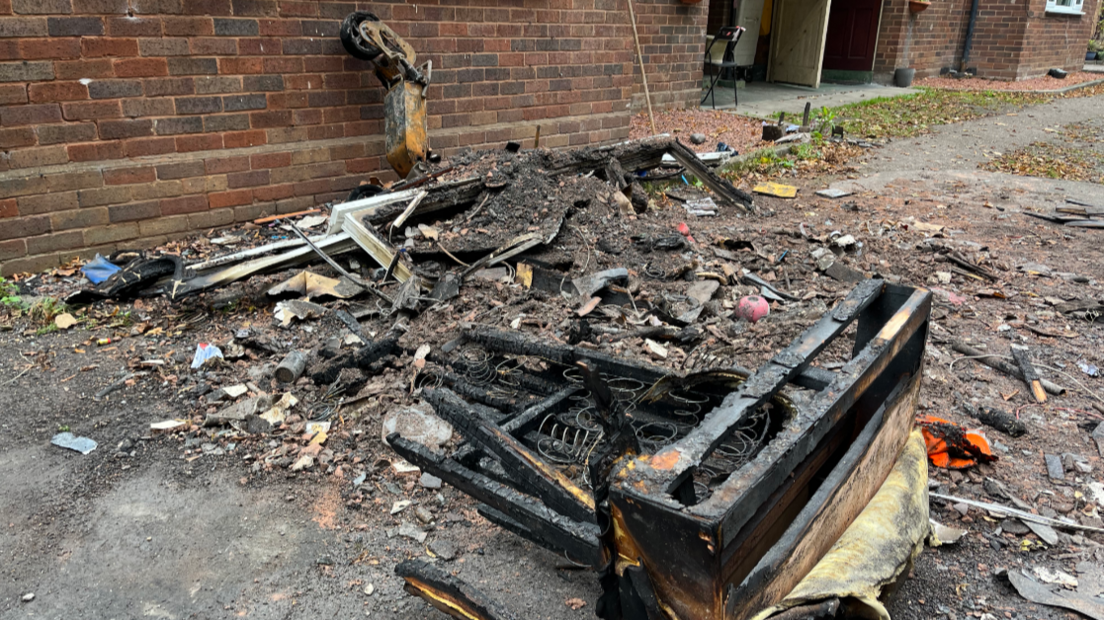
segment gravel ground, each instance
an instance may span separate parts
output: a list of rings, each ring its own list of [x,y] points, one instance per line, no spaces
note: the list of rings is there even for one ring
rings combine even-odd
[[[1096,73],[1079,71],[1068,74],[1066,78],[1060,79],[1046,76],[1025,80],[1015,81],[993,80],[978,78],[957,79],[942,77],[925,78],[917,81],[913,85],[951,90],[989,90],[1042,92],[1053,91],[1085,82],[1104,79],[1103,75]]]
[[[718,143],[723,142],[740,153],[749,152],[761,144],[762,122],[722,110],[679,109],[655,112],[656,132],[652,131],[647,111],[635,115],[632,119],[630,138],[637,139],[664,133],[670,134],[678,138],[685,144],[697,152],[708,152],[717,150]],[[704,133],[707,141],[700,145],[691,144],[690,137],[691,133]]]

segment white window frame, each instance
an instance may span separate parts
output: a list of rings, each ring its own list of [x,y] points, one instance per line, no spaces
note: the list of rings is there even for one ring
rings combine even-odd
[[[1053,14],[1078,15],[1086,15],[1083,11],[1083,0],[1047,0],[1045,12]]]

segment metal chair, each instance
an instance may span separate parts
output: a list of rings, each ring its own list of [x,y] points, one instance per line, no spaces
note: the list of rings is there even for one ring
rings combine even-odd
[[[734,59],[733,50],[746,28],[739,26],[727,26],[721,28],[707,47],[704,58],[705,67],[717,67],[718,71],[711,78],[709,89],[700,101],[701,106],[707,99],[712,98],[712,105],[715,110],[715,86],[726,69],[732,69],[734,96],[734,103],[738,103],[735,71],[737,64]],[[724,43],[725,47],[719,62],[711,50],[719,43]]]

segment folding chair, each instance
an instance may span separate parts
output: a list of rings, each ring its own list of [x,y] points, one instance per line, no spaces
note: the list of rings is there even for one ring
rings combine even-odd
[[[718,67],[716,74],[711,76],[711,82],[708,90],[701,100],[700,105],[704,103],[707,99],[712,97],[712,105],[715,110],[715,95],[714,88],[726,69],[732,69],[734,96],[734,102],[738,104],[735,69],[737,65],[734,59],[733,50],[746,28],[739,26],[727,26],[721,28],[707,47],[704,58],[705,67]],[[712,51],[717,44],[723,42],[725,47],[719,61]]]

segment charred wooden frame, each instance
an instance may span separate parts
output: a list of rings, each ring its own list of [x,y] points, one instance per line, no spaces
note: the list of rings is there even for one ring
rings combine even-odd
[[[931,298],[929,291],[869,280],[858,285],[845,299],[753,374],[723,370],[684,376],[589,349],[542,342],[516,332],[476,329],[465,332],[465,339],[497,354],[536,357],[554,368],[569,368],[579,363],[606,373],[608,384],[625,377],[653,386],[636,408],[620,412],[638,426],[664,411],[648,409],[646,403],[688,386],[722,392],[723,398],[679,439],[651,451],[643,444],[620,451],[605,480],[591,479],[591,491],[533,447],[541,440],[541,419],[587,389],[576,384],[554,391],[536,381],[524,402],[472,404],[448,388],[424,389],[425,399],[469,441],[451,456],[436,454],[394,435],[388,440],[402,456],[486,504],[480,510],[486,518],[519,535],[597,570],[605,592],[597,607],[604,618],[742,619],[782,599],[827,551],[868,502],[886,478],[911,430],[922,368]],[[732,471],[703,484],[700,475],[715,453],[755,416],[763,420],[761,443]],[[851,357],[836,373],[810,366],[815,357],[854,324]],[[596,458],[603,448],[590,446]]]

